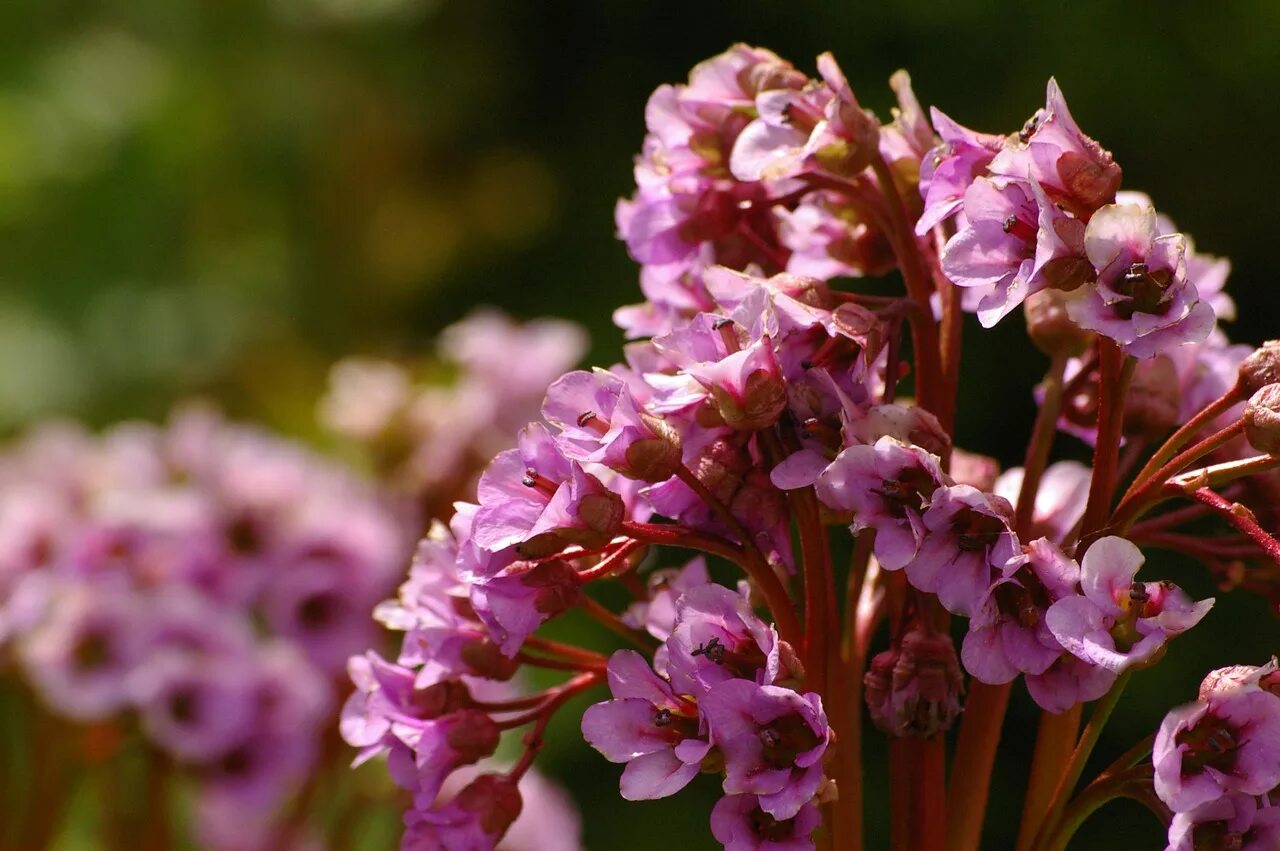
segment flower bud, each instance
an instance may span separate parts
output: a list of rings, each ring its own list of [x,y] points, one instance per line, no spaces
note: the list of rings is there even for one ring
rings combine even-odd
[[[1176,368],[1168,357],[1159,356],[1138,362],[1124,400],[1123,434],[1130,437],[1139,437],[1155,440],[1170,432],[1179,422],[1181,394]]]
[[[487,835],[496,839],[504,835],[519,815],[523,804],[517,780],[505,774],[483,774],[475,779],[456,796],[454,802],[463,812],[475,813],[480,828]]]
[[[654,436],[637,440],[628,447],[625,453],[627,468],[624,472],[641,481],[660,482],[670,478],[681,463],[681,441],[679,433],[662,419],[641,413],[641,417]]]
[[[1267,385],[1280,382],[1280,340],[1271,340],[1265,342],[1241,362],[1238,369],[1238,388],[1243,396],[1250,396]]]
[[[1263,387],[1252,395],[1245,407],[1243,415],[1245,434],[1248,441],[1253,448],[1271,455],[1280,455],[1280,384],[1274,383]]]
[[[473,675],[492,680],[503,681],[510,680],[518,670],[520,663],[504,654],[495,642],[487,636],[479,636],[466,642],[459,651],[461,659]]]
[[[963,692],[963,678],[953,643],[948,635],[914,628],[904,636],[898,649],[884,652],[873,658],[864,682],[869,710],[878,728],[892,735],[929,738],[949,730],[961,710],[960,696]]]
[[[786,408],[787,400],[786,385],[781,376],[770,370],[760,369],[750,373],[743,386],[739,397],[719,386],[712,386],[712,394],[720,414],[727,426],[740,431],[757,431],[771,426],[776,423]]]
[[[1086,350],[1094,338],[1094,333],[1081,328],[1068,315],[1067,306],[1070,296],[1060,290],[1048,289],[1033,294],[1024,301],[1024,312],[1029,337],[1040,350],[1048,355],[1078,356]]]

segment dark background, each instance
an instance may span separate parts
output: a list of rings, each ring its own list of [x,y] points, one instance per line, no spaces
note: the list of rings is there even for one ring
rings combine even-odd
[[[833,49],[865,104],[888,116],[890,73],[908,67],[920,98],[975,129],[1010,132],[1042,103],[1045,79],[1056,74],[1082,127],[1114,152],[1129,188],[1143,189],[1207,251],[1231,257],[1241,318],[1228,329],[1233,338],[1257,343],[1276,331],[1275,257],[1280,5],[1263,0],[1205,3],[1003,2],[824,3],[483,0],[8,0],[0,11],[0,427],[11,431],[38,417],[63,413],[101,422],[127,416],[160,417],[173,401],[196,392],[295,434],[314,434],[313,407],[331,361],[351,353],[413,355],[426,350],[434,333],[481,302],[499,305],[521,316],[560,315],[589,326],[595,363],[618,359],[620,338],[608,321],[612,308],[638,299],[635,267],[613,235],[613,201],[631,190],[630,163],[642,140],[644,100],[657,84],[682,80],[692,65],[739,40],[769,47],[810,72],[817,53]],[[1152,730],[1167,707],[1192,697],[1200,676],[1213,665],[1264,660],[1280,633],[1262,601],[1228,594],[1204,626],[1177,641],[1164,664],[1137,677],[1099,749],[1105,758]],[[614,792],[618,770],[585,749],[566,725],[545,760],[582,802],[590,849],[704,848],[712,783],[667,802],[625,805]],[[988,333],[969,325],[958,442],[1011,463],[1019,461],[1033,411],[1028,390],[1045,366],[1013,320]],[[1019,805],[1033,729],[1029,702],[1019,687],[992,804],[1004,824]],[[1116,804],[1096,817],[1073,848],[1160,848],[1161,836],[1141,809]],[[883,753],[867,771],[871,819],[884,821]],[[1193,567],[1168,560],[1157,567],[1202,594],[1212,591]],[[1009,834],[992,828],[985,848],[1010,848]]]

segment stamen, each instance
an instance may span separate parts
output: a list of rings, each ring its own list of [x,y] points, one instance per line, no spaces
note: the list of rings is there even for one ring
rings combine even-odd
[[[532,467],[528,467],[524,472],[521,482],[524,486],[536,490],[549,498],[554,495],[558,489],[558,484],[539,474],[537,470]]]
[[[602,436],[606,434],[610,427],[610,423],[593,411],[585,411],[577,419],[576,423],[581,428],[588,428],[593,431]]]
[[[741,348],[741,344],[736,330],[732,327],[735,323],[732,319],[725,317],[721,317],[714,322],[712,327],[719,333],[725,345],[727,353],[732,354],[738,352]]]

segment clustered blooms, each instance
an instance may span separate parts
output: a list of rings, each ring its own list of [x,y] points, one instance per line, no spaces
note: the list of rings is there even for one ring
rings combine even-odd
[[[360,692],[346,708],[344,734],[364,758],[385,752],[393,777],[413,794],[405,848],[493,848],[520,809],[520,789],[552,714],[578,693],[605,683],[613,696],[583,714],[583,737],[621,770],[621,795],[632,800],[671,796],[702,772],[719,778],[724,795],[710,815],[711,832],[730,851],[852,847],[859,824],[859,690],[877,727],[902,743],[894,768],[909,772],[907,808],[942,799],[942,737],[961,714],[965,690],[995,695],[1020,675],[1051,724],[1075,723],[1078,704],[1100,699],[1099,724],[1133,672],[1152,665],[1212,607],[1169,582],[1139,578],[1144,546],[1177,548],[1203,561],[1220,583],[1273,593],[1280,548],[1268,520],[1238,502],[1273,484],[1280,422],[1280,345],[1232,347],[1215,324],[1229,314],[1225,262],[1197,254],[1143,196],[1120,191],[1120,166],[1076,125],[1056,84],[1021,131],[1005,137],[971,132],[934,109],[930,123],[901,71],[891,81],[899,104],[889,125],[862,108],[832,56],[819,56],[816,80],[767,51],[739,45],[693,69],[687,85],[659,87],[645,110],[649,134],[636,164],[637,194],[618,204],[618,230],[641,269],[644,302],[614,315],[630,340],[621,363],[551,381],[541,414],[480,476],[476,498],[425,541],[398,601],[380,608],[379,619],[407,634],[395,665],[369,655],[351,663]],[[1024,467],[1005,470],[952,444],[962,310],[989,327],[1022,306],[1032,340],[1051,359]],[[1206,817],[1261,832],[1270,822],[1227,794],[1263,794],[1276,784],[1220,782],[1221,765],[1184,782],[1186,807],[1215,806]],[[573,611],[633,645],[608,657],[547,638],[542,624]],[[511,769],[486,773],[452,797],[439,793],[449,772],[490,757],[503,731],[532,726]],[[572,674],[539,695],[493,700],[478,697],[476,682],[507,681],[520,665]],[[1072,822],[1063,815],[1073,784],[1049,784],[1043,811],[1028,814],[1037,848],[1059,847]],[[984,806],[986,764],[949,791],[957,847],[977,847],[968,801]],[[906,296],[871,295],[836,287],[833,279],[884,274],[900,270]],[[1275,710],[1254,697],[1238,717],[1223,699],[1178,724],[1212,716],[1215,731]],[[1048,461],[1057,429],[1093,445],[1094,465]],[[653,548],[700,551],[685,567],[637,575]],[[927,848],[945,827],[925,817],[907,825],[900,847]],[[632,597],[623,613],[601,604],[592,585],[613,579]],[[854,565],[837,572],[828,544],[848,528]],[[1232,747],[1253,748],[1246,763],[1276,759],[1267,742],[1233,732]],[[714,578],[704,556],[735,564],[746,577],[734,588]],[[1211,520],[1228,534],[1190,534],[1185,524]],[[1146,516],[1171,496],[1193,504]],[[915,399],[897,398],[911,374]],[[960,753],[995,747],[992,735]],[[901,340],[910,328],[910,367]]]
[[[393,361],[358,356],[342,360],[331,369],[328,391],[318,407],[321,420],[329,429],[366,449],[381,481],[421,505],[425,519],[449,514],[450,500],[474,487],[474,477],[493,455],[510,445],[511,436],[535,416],[548,383],[578,362],[586,348],[585,332],[570,322],[543,319],[520,324],[493,309],[479,310],[443,330],[436,341],[436,356],[411,368]]]
[[[1211,672],[1202,683],[1197,701],[1170,711],[1159,728],[1153,746],[1154,791],[1174,814],[1170,827],[1168,851],[1194,851],[1201,848],[1263,849],[1280,847],[1280,807],[1274,805],[1271,797],[1280,792],[1280,670],[1274,660],[1263,666],[1236,666]]]
[[[278,847],[278,810],[313,772],[333,716],[346,656],[378,637],[366,613],[393,586],[409,543],[401,520],[368,487],[302,448],[256,429],[227,423],[209,410],[191,408],[177,412],[166,427],[125,423],[98,437],[68,425],[44,426],[0,456],[0,654],[13,661],[42,704],[71,722],[137,723],[148,743],[197,779],[196,811],[203,843],[214,848]]]

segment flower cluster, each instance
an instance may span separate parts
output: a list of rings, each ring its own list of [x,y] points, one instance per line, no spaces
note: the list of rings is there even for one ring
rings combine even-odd
[[[1156,736],[1153,749],[1154,791],[1174,814],[1169,831],[1169,851],[1192,851],[1199,848],[1280,848],[1280,809],[1272,805],[1271,796],[1280,791],[1280,670],[1274,660],[1265,666],[1236,666],[1212,672],[1201,685],[1197,701],[1173,710],[1166,716]]]
[[[36,696],[53,714],[78,723],[138,724],[147,743],[198,779],[197,813],[204,842],[214,848],[276,847],[277,811],[314,771],[332,717],[345,657],[378,636],[366,614],[394,583],[407,548],[406,527],[381,499],[347,473],[297,446],[252,428],[232,425],[205,409],[180,410],[166,427],[127,423],[97,437],[70,426],[42,427],[0,457],[0,652],[15,662]]]
[[[973,133],[935,110],[930,124],[902,72],[891,80],[899,106],[887,125],[862,108],[832,56],[819,56],[816,80],[767,51],[739,45],[693,69],[687,85],[661,87],[649,101],[636,196],[618,205],[618,231],[639,263],[645,301],[614,316],[631,341],[613,368],[571,372],[549,384],[541,416],[480,475],[476,498],[424,543],[409,583],[379,617],[407,635],[396,666],[369,656],[352,664],[361,692],[347,708],[348,740],[369,755],[387,753],[390,771],[415,797],[405,847],[491,848],[519,809],[519,789],[551,716],[573,696],[604,683],[613,696],[585,711],[583,737],[609,760],[622,764],[621,795],[634,800],[675,794],[701,772],[720,776],[724,795],[710,815],[711,833],[731,851],[856,847],[861,826],[861,697],[877,727],[893,738],[896,848],[975,847],[1008,686],[1021,675],[1045,716],[1022,829],[1033,848],[1060,848],[1076,823],[1067,805],[1097,734],[1086,730],[1072,753],[1082,703],[1099,700],[1090,725],[1102,724],[1132,673],[1154,664],[1211,609],[1169,582],[1139,577],[1146,547],[1175,547],[1204,561],[1223,584],[1274,588],[1280,546],[1260,516],[1241,505],[1280,464],[1280,345],[1232,348],[1215,324],[1229,313],[1224,262],[1197,254],[1143,196],[1122,193],[1114,158],[1079,130],[1052,80],[1046,106],[1009,137]],[[1022,305],[1031,339],[1050,359],[1023,467],[1008,469],[953,445],[963,310],[990,326]],[[447,773],[489,756],[503,731],[531,725],[521,759],[451,798],[439,794]],[[610,656],[552,641],[541,626],[572,611],[633,645]],[[470,682],[508,679],[521,664],[572,674],[540,695],[480,701]],[[834,279],[878,274],[899,270],[905,295],[873,295],[837,286]],[[1094,463],[1048,462],[1060,428],[1091,443]],[[638,574],[653,549],[701,552],[683,568]],[[944,738],[968,700],[953,773],[962,783],[944,788]],[[600,603],[594,584],[617,582],[632,599],[620,613]],[[741,571],[738,586],[714,580],[706,555]],[[852,542],[851,567],[834,565],[832,537]],[[1186,524],[1205,520],[1225,534],[1189,533]],[[1172,497],[1192,504],[1153,514]],[[898,398],[908,376],[915,398]]]
[[[443,330],[436,341],[436,356],[412,368],[387,360],[348,357],[332,368],[327,393],[319,405],[320,420],[331,430],[365,448],[382,482],[420,504],[425,518],[447,516],[452,498],[473,488],[475,474],[496,453],[510,445],[511,436],[536,414],[546,385],[581,359],[587,345],[583,331],[568,321],[538,320],[521,324],[494,310],[479,310]]]

